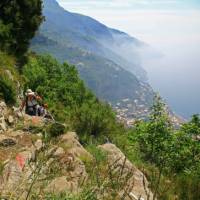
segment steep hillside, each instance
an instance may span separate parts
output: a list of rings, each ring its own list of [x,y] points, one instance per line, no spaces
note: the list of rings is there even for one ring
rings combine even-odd
[[[56,138],[46,139],[43,134],[48,126],[52,123],[38,117],[32,117],[25,115],[20,117],[16,112],[11,112],[10,108],[6,106],[5,102],[0,101],[0,107],[1,115],[6,119],[12,117],[13,121],[11,121],[6,125],[6,129],[2,131],[0,126],[0,157],[0,199],[12,199],[31,200],[35,199],[42,200],[80,200],[84,199],[93,200],[108,200],[113,198],[117,200],[123,199],[130,200],[129,195],[131,199],[141,197],[145,200],[152,200],[153,196],[148,187],[148,182],[143,173],[134,166],[114,144],[105,144],[97,146],[92,146],[86,150],[80,143],[78,135],[74,132],[67,132]],[[112,187],[115,183],[116,187]]]
[[[111,29],[89,17],[65,11],[55,0],[44,0],[44,13],[46,20],[42,25],[38,34],[32,41],[32,49],[37,52],[42,53],[49,53],[53,55],[61,61],[67,60],[72,64],[76,65],[82,78],[91,89],[102,99],[115,104],[122,102],[123,99],[129,99],[134,104],[135,99],[141,105],[148,107],[152,100],[153,92],[151,88],[146,81],[146,76],[144,71],[140,66],[137,54],[137,49],[146,45],[136,39],[131,37],[124,33],[116,30]],[[129,55],[127,52],[129,48]]]
[[[99,87],[99,93],[103,92],[107,95],[100,98],[110,98],[113,102],[123,97],[122,101],[116,103],[115,108],[120,115],[118,118],[110,105],[100,100],[94,94],[84,83],[80,78],[76,67],[66,62],[61,63],[49,55],[40,55],[28,49],[29,39],[39,27],[41,20],[41,0],[11,0],[0,3],[1,10],[0,19],[0,153],[0,200],[124,200],[165,200],[169,199],[178,200],[196,200],[200,198],[200,115],[194,115],[190,121],[175,128],[171,122],[169,111],[159,94],[154,97],[153,105],[146,120],[137,120],[133,127],[128,128],[117,119],[126,116],[127,111],[131,118],[139,116],[148,111],[148,107],[153,93],[149,85],[144,83],[111,59],[106,58],[98,53],[93,53],[89,50],[72,44],[70,48],[64,40],[54,39],[41,34],[34,40],[41,52],[50,50],[58,56],[63,55],[62,59],[65,59],[65,49],[73,62],[77,62],[78,69],[87,80],[94,80],[90,84],[95,86],[93,90]],[[114,35],[126,41],[129,36],[116,30],[102,31],[105,27],[90,18],[85,21],[90,21],[92,29],[77,24],[72,26],[79,30],[84,29],[84,34],[98,35],[109,38],[109,42],[114,45]],[[48,0],[49,8],[53,10],[54,6],[57,5],[57,11],[62,10],[55,2]],[[25,47],[23,51],[17,51],[16,44],[20,47]],[[112,56],[117,55],[109,50]],[[76,38],[82,40],[82,35]],[[116,96],[112,99],[111,93]],[[126,96],[128,90],[130,95]]]
[[[0,69],[1,73],[0,98],[0,199],[20,199],[25,200],[41,199],[52,200],[56,199],[63,200],[79,200],[86,199],[90,200],[123,199],[128,200],[131,198],[153,199],[153,195],[149,187],[149,183],[143,173],[130,161],[126,157],[117,146],[108,142],[118,140],[117,137],[123,138],[127,138],[124,127],[117,122],[115,115],[109,106],[99,101],[84,85],[80,79],[75,68],[67,63],[61,64],[57,62],[54,58],[47,56],[29,55],[27,64],[23,68],[21,75],[15,67],[15,58],[6,54],[0,52]],[[21,95],[22,89],[27,87],[31,88],[43,97],[43,102],[48,103],[49,107],[48,111],[51,112],[57,121],[43,117],[33,116],[27,115],[18,108],[21,103]]]

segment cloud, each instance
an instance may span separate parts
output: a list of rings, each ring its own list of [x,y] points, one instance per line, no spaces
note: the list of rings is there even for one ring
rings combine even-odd
[[[198,0],[58,0],[60,4],[64,6],[67,9],[93,9],[97,10],[102,9],[102,8],[106,10],[113,9],[125,9],[129,10],[136,9],[195,9],[200,9],[200,1]]]

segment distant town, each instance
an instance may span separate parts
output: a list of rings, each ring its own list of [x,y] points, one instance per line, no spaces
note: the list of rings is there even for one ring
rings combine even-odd
[[[120,102],[119,102],[113,107],[117,114],[117,116],[118,120],[128,127],[133,127],[136,121],[141,120],[147,120],[150,113],[150,109],[146,104],[142,104],[140,100],[137,99],[133,100],[126,98],[128,99],[124,99]],[[171,111],[169,107],[166,104],[166,110],[169,115],[171,122],[172,123],[174,127],[178,127],[185,122],[185,120]]]

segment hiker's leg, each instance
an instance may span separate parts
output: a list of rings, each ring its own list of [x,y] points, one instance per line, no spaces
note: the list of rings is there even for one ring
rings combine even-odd
[[[25,110],[25,114],[28,114],[28,108],[26,106]]]
[[[34,109],[31,107],[30,107],[26,109],[26,114],[31,115],[29,116],[34,116],[35,114]]]

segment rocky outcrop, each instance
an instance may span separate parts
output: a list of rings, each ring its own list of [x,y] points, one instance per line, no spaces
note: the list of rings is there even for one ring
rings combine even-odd
[[[73,132],[67,133],[60,137],[56,145],[45,145],[37,135],[30,134],[26,131],[10,131],[0,135],[0,144],[7,140],[13,141],[12,148],[11,145],[0,148],[0,156],[5,155],[0,158],[0,163],[4,166],[3,169],[2,174],[0,174],[0,193],[7,198],[13,195],[17,197],[21,196],[24,200],[34,180],[35,191],[37,192],[38,188],[43,188],[44,192],[49,193],[64,193],[62,192],[78,193],[81,189],[80,185],[86,180],[88,176],[84,164],[80,158],[85,156],[92,157],[81,145],[78,141],[77,135]],[[43,181],[39,181],[41,178]]]
[[[111,193],[116,192],[116,199],[133,200],[152,200],[152,194],[148,187],[148,183],[143,173],[134,166],[114,144],[105,144],[98,147],[101,151],[106,153],[106,161],[100,160],[104,164],[97,163],[96,154],[92,155],[80,144],[78,136],[75,132],[69,132],[53,139],[51,142],[44,142],[42,133],[40,132],[46,123],[41,117],[31,117],[23,114],[23,118],[19,118],[14,114],[18,111],[11,112],[2,101],[0,104],[0,116],[1,121],[0,132],[0,198],[11,199],[26,199],[30,192],[34,191],[34,194],[45,193],[49,193],[58,194],[62,193],[79,194],[89,185],[94,193],[94,190],[98,200],[102,200],[108,197],[109,198]],[[92,180],[101,178],[102,186],[97,186]],[[120,187],[114,188],[117,183]],[[15,122],[19,122],[18,126]]]
[[[0,193],[4,196],[2,197],[10,198],[10,196],[19,197],[25,200],[32,184],[33,186],[32,190],[36,193],[42,190],[45,193],[51,193],[55,194],[64,193],[68,193],[75,194],[80,193],[87,184],[90,178],[87,172],[85,164],[82,160],[86,160],[92,163],[92,167],[96,168],[95,163],[95,159],[79,142],[79,138],[75,132],[69,132],[61,136],[52,144],[45,144],[40,136],[31,134],[29,132],[20,130],[10,130],[0,135],[0,162],[3,167],[2,173],[0,176]],[[148,187],[148,183],[143,173],[136,168],[130,161],[126,159],[123,153],[113,144],[105,144],[98,147],[107,154],[107,163],[105,168],[108,168],[113,175],[116,175],[120,185],[123,180],[123,184],[118,192],[119,199],[124,197],[125,200],[143,200],[152,199],[152,194]],[[94,188],[98,193],[101,189]],[[102,195],[98,195],[100,200],[102,199]],[[104,194],[105,198],[109,194]]]
[[[0,103],[0,133],[2,133],[6,131],[7,130],[6,117],[8,113],[8,110],[6,105],[2,100]]]
[[[87,157],[88,159],[92,159],[92,156],[84,149],[80,143],[79,143],[77,134],[74,132],[68,132],[60,137],[59,140],[58,146],[54,147],[55,148],[50,149],[50,153],[55,160],[59,163],[61,170],[61,174],[59,177],[55,177],[53,180],[49,181],[47,188],[45,190],[46,192],[55,193],[61,193],[65,192],[76,193],[80,192],[81,188],[80,186],[88,177],[85,167],[84,163],[82,162],[80,158]]]
[[[5,103],[4,101],[0,101],[0,134],[6,131],[10,128],[14,126],[16,124],[17,120],[18,119],[20,114],[19,109],[16,109],[14,106],[13,109],[9,108]]]
[[[74,157],[83,158],[83,157],[85,158],[92,159],[92,158],[91,154],[88,153],[81,144],[80,145],[79,139],[76,133],[74,132],[69,132],[66,134],[61,136],[60,139],[60,143],[63,143],[65,148],[69,154],[73,155]]]
[[[99,147],[99,148],[106,152],[107,152],[109,165],[115,170],[122,176],[127,177],[127,183],[124,187],[126,188],[125,191],[129,193],[126,198],[128,200],[152,200],[153,196],[151,192],[148,187],[148,182],[144,174],[133,165],[117,147],[113,144],[105,144],[100,146]],[[122,191],[120,195],[122,196],[124,195],[124,191]]]

